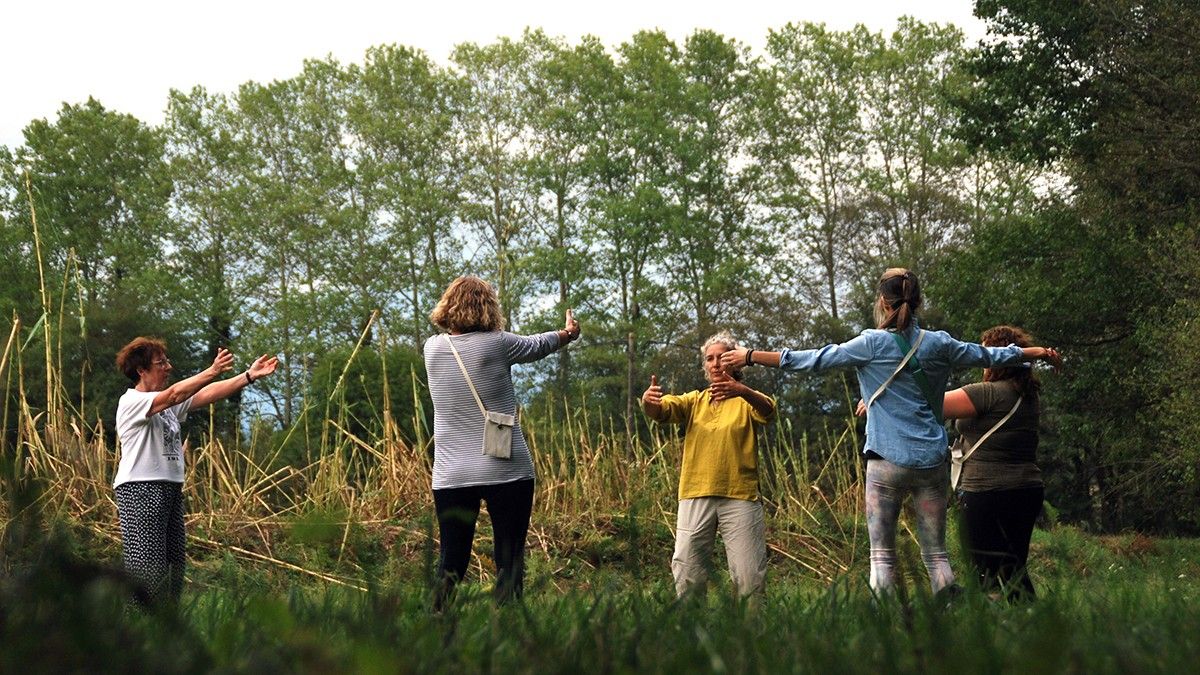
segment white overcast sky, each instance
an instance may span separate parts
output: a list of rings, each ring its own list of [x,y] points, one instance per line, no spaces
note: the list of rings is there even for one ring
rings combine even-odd
[[[5,4],[0,17],[0,143],[13,148],[23,142],[21,131],[34,118],[53,118],[63,102],[77,103],[93,96],[109,109],[129,113],[151,124],[161,123],[169,90],[201,85],[214,92],[230,92],[243,82],[282,79],[298,74],[304,59],[331,56],[342,62],[360,62],[368,46],[395,43],[421,48],[436,61],[445,63],[453,46],[466,41],[487,43],[499,36],[519,36],[525,27],[540,27],[573,43],[586,33],[598,36],[607,46],[616,46],[641,29],[661,29],[678,42],[698,28],[708,28],[740,40],[761,54],[768,29],[799,21],[821,22],[840,30],[862,23],[875,30],[891,31],[900,15],[960,26],[971,42],[984,36],[984,25],[972,16],[972,0],[598,0],[444,0],[394,1],[342,0],[319,2],[308,0],[19,0]]]

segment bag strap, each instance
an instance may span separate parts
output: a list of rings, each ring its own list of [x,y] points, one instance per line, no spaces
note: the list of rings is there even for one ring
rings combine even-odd
[[[898,374],[902,371],[908,362],[914,355],[924,336],[924,331],[922,330],[917,339],[915,344],[911,347],[893,372],[880,386],[871,397],[867,404],[868,410],[873,403],[884,391]]]
[[[939,399],[935,394],[931,384],[922,368],[918,359],[914,357],[911,361],[912,367],[911,372],[939,424],[944,424],[942,407],[934,401]],[[902,352],[908,349],[908,341],[898,332],[889,332]],[[918,343],[926,332],[922,329],[918,336]],[[915,351],[915,344],[913,350]]]
[[[483,404],[459,354],[453,343],[450,335],[444,334],[446,342],[449,346],[469,388],[478,405],[479,409],[486,419],[487,411]]]
[[[1017,402],[1009,412],[964,452],[959,460],[960,463],[966,461],[983,443],[988,438],[1011,418],[1020,406],[1023,400],[1023,395],[1018,397]]]

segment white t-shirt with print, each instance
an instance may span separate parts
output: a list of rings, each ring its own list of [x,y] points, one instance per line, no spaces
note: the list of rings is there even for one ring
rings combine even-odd
[[[152,481],[161,480],[182,483],[184,479],[184,460],[180,427],[192,405],[192,397],[180,403],[148,417],[154,398],[160,392],[143,392],[129,388],[119,399],[116,418],[116,428],[120,446],[120,460],[113,486],[132,481]]]

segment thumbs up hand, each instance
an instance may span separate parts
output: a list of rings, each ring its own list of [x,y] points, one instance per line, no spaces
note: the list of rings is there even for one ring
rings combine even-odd
[[[658,385],[656,375],[652,375],[650,385],[645,391],[642,397],[643,404],[653,406],[660,406],[662,398],[662,388]]]
[[[579,338],[581,331],[580,325],[574,316],[572,308],[568,308],[565,313],[564,331],[567,333],[569,341],[573,341]]]

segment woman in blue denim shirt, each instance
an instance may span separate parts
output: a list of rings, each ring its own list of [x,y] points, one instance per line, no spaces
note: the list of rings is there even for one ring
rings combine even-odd
[[[897,333],[918,348],[904,372],[899,373],[873,403],[867,422],[866,512],[870,542],[870,586],[878,593],[890,592],[895,582],[895,539],[900,506],[905,496],[912,492],[917,518],[917,535],[934,594],[955,585],[945,546],[945,524],[949,487],[946,431],[942,423],[942,398],[952,368],[1001,366],[1040,359],[1061,365],[1057,351],[1040,347],[988,347],[959,341],[944,332],[922,331],[915,317],[923,301],[917,276],[903,268],[890,268],[881,276],[875,313],[878,328],[865,330],[853,340],[816,349],[775,352],[740,349],[726,352],[722,359],[726,368],[755,364],[818,373],[837,368],[856,368],[862,399],[867,402],[895,371],[905,355],[892,333]],[[918,367],[923,371],[935,400],[928,400],[911,370]]]

